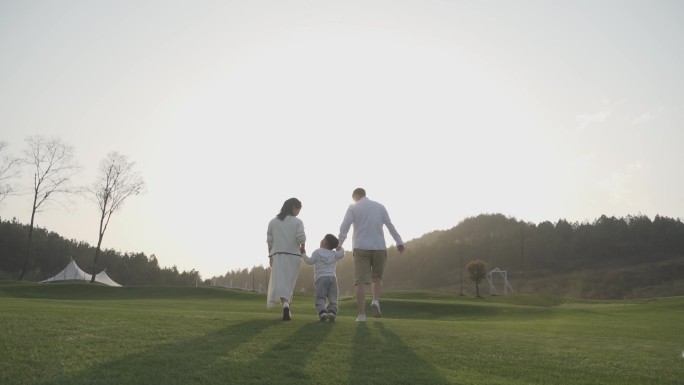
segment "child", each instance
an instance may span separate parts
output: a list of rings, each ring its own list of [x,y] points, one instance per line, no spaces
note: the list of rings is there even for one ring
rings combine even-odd
[[[320,248],[314,251],[311,257],[307,256],[305,250],[302,254],[305,264],[314,265],[314,274],[316,294],[315,305],[321,321],[334,321],[338,310],[337,300],[338,298],[338,288],[335,270],[337,262],[344,257],[344,249],[335,250],[339,244],[338,238],[331,234],[326,234],[320,243]]]

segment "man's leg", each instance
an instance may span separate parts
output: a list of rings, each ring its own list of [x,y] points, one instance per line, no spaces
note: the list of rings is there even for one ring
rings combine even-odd
[[[382,250],[383,251],[375,251],[371,258],[372,274],[371,272],[372,282],[372,294],[371,311],[374,317],[378,318],[382,318],[379,301],[382,293],[383,282],[382,279],[387,258],[386,251]]]
[[[378,278],[373,279],[372,287],[373,299],[371,303],[371,312],[374,318],[381,318],[382,316],[380,308],[379,299],[381,294],[382,286],[382,280]]]
[[[371,252],[366,250],[355,249],[353,254],[354,260],[354,278],[357,301],[357,306],[359,317],[356,321],[365,321],[365,285],[372,282],[371,277],[371,263],[370,256]]]
[[[358,314],[361,315],[365,315],[365,284],[361,283],[355,285],[356,291],[357,302]]]
[[[374,301],[379,301],[382,293],[383,282],[381,278],[373,278],[372,287],[373,302]]]

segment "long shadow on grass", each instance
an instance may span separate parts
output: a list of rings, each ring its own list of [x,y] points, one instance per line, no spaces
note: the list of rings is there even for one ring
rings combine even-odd
[[[397,335],[386,328],[382,322],[375,321],[369,325],[362,323],[357,326],[352,348],[351,369],[349,380],[349,385],[368,384],[405,384],[409,385],[422,384],[440,385],[450,383],[440,375],[435,367],[422,359]]]
[[[293,332],[289,329],[290,324],[268,320],[251,320],[230,326],[207,335],[184,341],[160,345],[150,350],[130,355],[94,366],[86,370],[45,381],[44,385],[100,384],[104,385],[139,384],[149,385],[156,384],[261,384],[276,382],[282,384],[298,384],[312,382],[303,370],[308,357],[332,329],[328,325],[308,324]],[[283,333],[289,335],[273,345],[259,339],[258,335],[270,328],[282,328]]]

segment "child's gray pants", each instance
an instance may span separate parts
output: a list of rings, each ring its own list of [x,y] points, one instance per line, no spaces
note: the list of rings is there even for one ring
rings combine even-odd
[[[316,295],[315,304],[316,309],[319,314],[323,311],[331,311],[337,314],[338,308],[338,287],[336,277],[332,276],[323,276],[318,278],[315,282]]]

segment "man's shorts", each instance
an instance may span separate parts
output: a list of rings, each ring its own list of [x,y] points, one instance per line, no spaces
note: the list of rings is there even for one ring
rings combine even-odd
[[[353,253],[354,265],[354,284],[370,284],[373,279],[377,279],[382,280],[385,266],[387,258],[387,254],[386,250],[372,250],[354,249]]]

